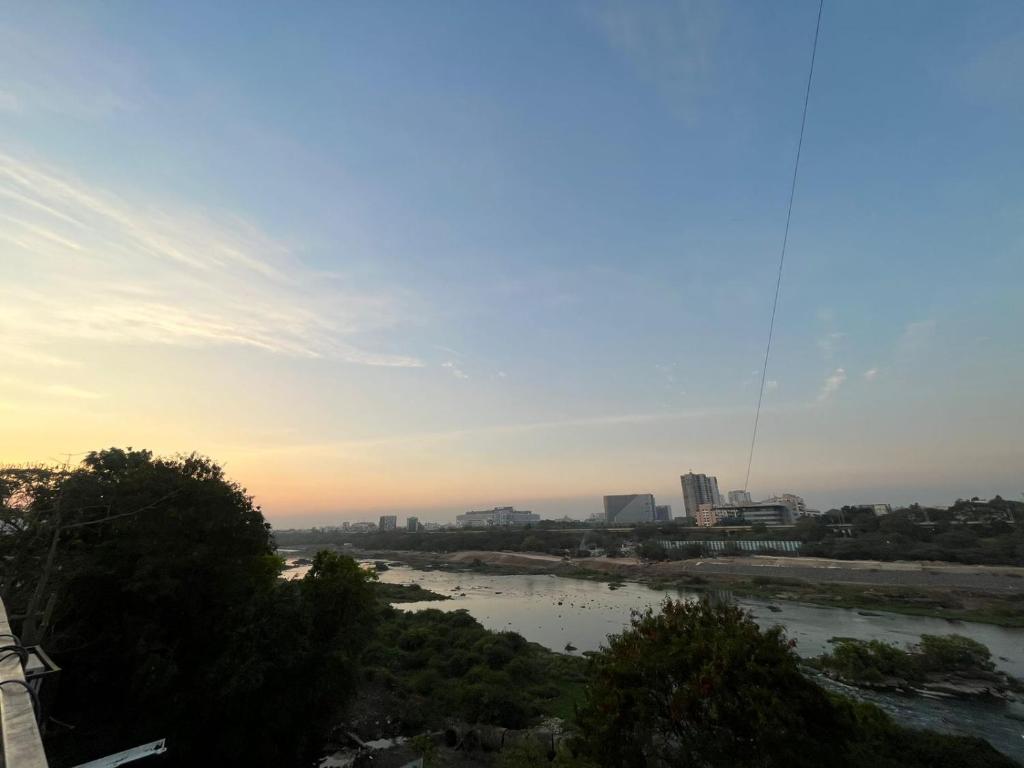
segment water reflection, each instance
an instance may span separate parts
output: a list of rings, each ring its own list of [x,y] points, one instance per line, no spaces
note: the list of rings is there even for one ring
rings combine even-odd
[[[901,645],[916,642],[922,634],[962,634],[988,645],[999,668],[1018,677],[1024,677],[1024,630],[922,617],[738,598],[726,589],[699,593],[682,590],[652,590],[640,584],[626,584],[613,590],[606,583],[535,575],[490,575],[465,572],[426,571],[397,566],[379,575],[382,582],[415,584],[453,598],[445,601],[401,604],[396,607],[406,610],[433,608],[447,611],[465,609],[490,630],[514,630],[529,640],[564,653],[570,645],[576,654],[600,648],[609,634],[618,633],[629,624],[630,612],[656,606],[666,598],[695,599],[704,594],[717,602],[733,602],[750,611],[760,627],[783,625],[789,638],[797,640],[796,650],[803,656],[815,656],[829,649],[829,639],[837,636],[884,640]],[[981,735],[1009,755],[1024,761],[1024,723],[1014,719],[1014,709],[1004,704],[922,699],[880,694],[855,693],[876,702],[904,724],[970,735]]]

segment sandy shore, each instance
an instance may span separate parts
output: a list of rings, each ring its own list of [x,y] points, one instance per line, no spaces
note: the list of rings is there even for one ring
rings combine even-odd
[[[930,561],[916,562],[900,561],[892,562],[814,558],[791,558],[768,556],[724,557],[655,563],[645,563],[633,558],[587,558],[569,559],[543,554],[482,551],[463,551],[449,554],[401,553],[415,560],[426,558],[432,561],[468,564],[478,560],[485,564],[533,570],[542,568],[557,573],[580,569],[603,572],[626,579],[670,578],[691,575],[749,578],[759,576],[793,579],[814,583],[859,584],[885,586],[901,586],[930,589],[953,589],[1000,595],[1024,593],[1024,568],[1009,566],[979,566]]]

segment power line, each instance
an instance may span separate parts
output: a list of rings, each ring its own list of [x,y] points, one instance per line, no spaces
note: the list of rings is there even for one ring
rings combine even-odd
[[[781,285],[782,276],[790,226],[807,115],[817,47],[818,43],[824,0],[819,0],[819,5],[803,107],[802,116],[789,197],[787,214],[780,256],[775,290],[757,405],[748,460],[748,465],[743,490],[748,489],[750,475],[766,381],[766,376]]]

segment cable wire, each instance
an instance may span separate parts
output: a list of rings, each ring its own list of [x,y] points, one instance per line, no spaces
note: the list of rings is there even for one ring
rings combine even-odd
[[[786,251],[793,207],[810,94],[821,23],[824,0],[819,0],[819,5],[803,107],[802,116],[789,197],[788,206],[777,276],[761,379],[746,473],[743,489],[748,490],[749,481],[756,441],[766,381],[766,377],[783,272]]]

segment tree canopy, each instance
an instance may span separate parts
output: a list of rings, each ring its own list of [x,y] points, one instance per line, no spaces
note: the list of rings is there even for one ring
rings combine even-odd
[[[268,523],[243,488],[228,480],[215,462],[197,455],[155,459],[149,451],[111,449],[92,453],[77,468],[17,468],[0,471],[0,502],[5,536],[0,536],[3,596],[13,614],[28,612],[23,629],[40,637],[62,668],[60,694],[52,714],[75,730],[50,729],[51,749],[78,762],[164,736],[174,764],[288,765],[308,756],[317,743],[317,729],[351,691],[355,662],[373,626],[374,603],[367,576],[351,559],[321,552],[305,579],[285,582]]]
[[[666,602],[660,612],[635,613],[630,630],[610,638],[609,647],[595,658],[586,701],[578,716],[586,751],[602,766],[694,765],[720,766],[821,765],[830,762],[833,751],[813,735],[824,732],[840,734],[840,722],[824,691],[801,675],[795,655],[778,627],[763,633],[748,615],[734,606],[700,602]]]

